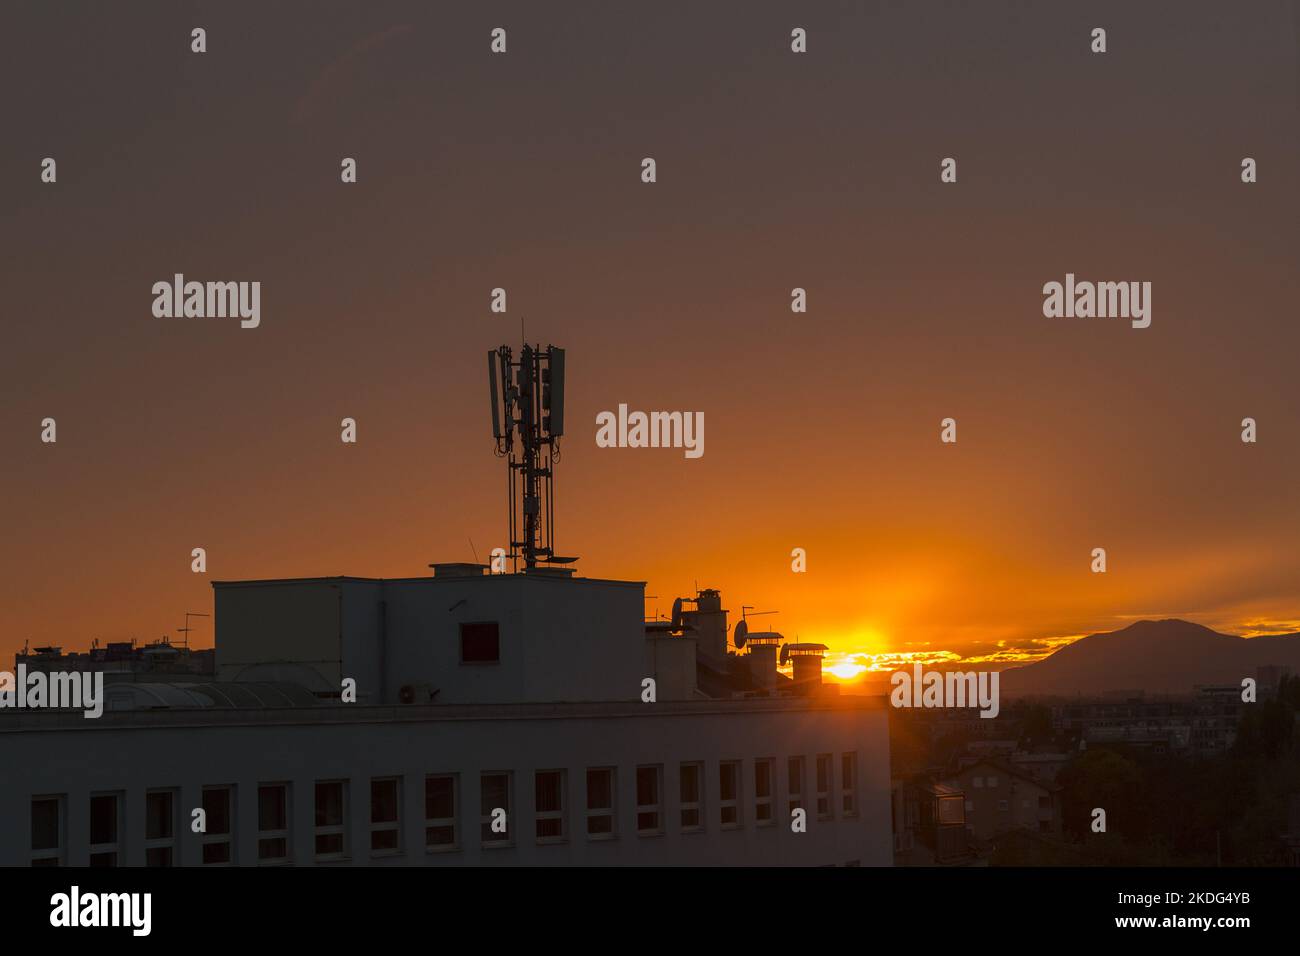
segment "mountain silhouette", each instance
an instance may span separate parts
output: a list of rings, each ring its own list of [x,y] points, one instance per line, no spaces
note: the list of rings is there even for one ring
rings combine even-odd
[[[1289,665],[1295,673],[1300,673],[1300,633],[1247,638],[1220,633],[1198,624],[1178,619],[1155,620],[1142,620],[1120,630],[1090,635],[1062,648],[1042,661],[1002,671],[1000,692],[1005,695],[1089,695],[1128,690],[1141,690],[1149,694],[1186,694],[1197,685],[1239,685],[1243,677],[1256,677],[1259,666],[1272,664]]]

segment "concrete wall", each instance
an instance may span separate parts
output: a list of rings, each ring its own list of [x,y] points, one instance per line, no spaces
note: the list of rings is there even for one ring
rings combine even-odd
[[[280,679],[265,668],[275,662],[301,662],[319,672],[332,689],[345,677],[356,679],[359,704],[397,704],[401,686],[425,684],[437,689],[439,704],[638,700],[644,670],[643,583],[555,578],[519,574],[386,580],[350,579],[221,583],[214,585],[218,679]],[[501,635],[499,664],[461,664],[459,624],[496,620]]]
[[[438,704],[638,700],[644,669],[643,583],[580,579],[567,580],[519,574],[386,581],[383,594],[388,606],[386,680],[391,704],[400,685],[426,683],[439,690]],[[495,664],[461,664],[459,624],[480,621],[497,621],[500,635],[500,662]]]
[[[656,698],[663,701],[680,700],[691,700],[701,696],[697,688],[697,677],[696,640],[691,637],[652,636],[645,639],[645,660],[644,675],[656,679]]]
[[[291,785],[293,862],[310,866],[314,854],[312,802],[316,780],[349,780],[349,860],[343,865],[680,864],[890,865],[891,853],[887,729],[884,708],[834,702],[801,708],[792,701],[689,704],[505,708],[333,708],[328,716],[313,716],[311,711],[109,715],[96,722],[42,715],[25,730],[14,721],[0,723],[0,745],[6,756],[6,786],[0,789],[0,817],[15,823],[0,830],[0,865],[27,865],[30,845],[30,800],[36,794],[65,794],[67,863],[84,866],[87,856],[89,797],[95,791],[123,791],[125,798],[125,864],[142,865],[145,790],[157,787],[179,787],[179,862],[189,865],[200,859],[199,838],[188,831],[189,810],[199,805],[203,785],[236,785],[237,861],[249,865],[256,860],[257,784],[287,780]],[[857,817],[842,817],[836,780],[834,821],[818,822],[811,810],[806,834],[791,833],[786,812],[786,756],[804,755],[810,789],[816,753],[834,753],[837,777],[842,752],[858,753]],[[459,773],[460,850],[425,852],[422,783],[427,773]],[[368,842],[369,779],[393,774],[402,777],[402,853],[372,860]],[[513,847],[479,847],[479,773],[486,770],[513,771]],[[533,831],[534,770],[567,769],[567,840],[539,846]],[[617,838],[589,841],[585,827],[585,770],[605,766],[617,768]],[[638,764],[663,764],[665,828],[661,837],[636,835],[635,775]],[[683,760],[705,763],[704,832],[681,833],[678,814],[679,766]],[[742,760],[741,828],[724,831],[719,825],[718,778],[721,760]],[[754,760],[776,757],[774,826],[754,825]]]
[[[298,583],[261,584],[257,583],[222,584],[214,588],[214,632],[216,636],[216,659],[218,680],[237,680],[249,666],[290,662],[306,665],[317,672],[332,687],[339,686],[341,657],[341,593],[335,584],[316,581]]]

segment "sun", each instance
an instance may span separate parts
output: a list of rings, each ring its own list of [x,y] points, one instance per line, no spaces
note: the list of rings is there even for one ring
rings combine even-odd
[[[848,681],[857,677],[866,670],[865,666],[850,660],[845,660],[837,663],[826,668],[827,672],[833,675],[838,679]]]

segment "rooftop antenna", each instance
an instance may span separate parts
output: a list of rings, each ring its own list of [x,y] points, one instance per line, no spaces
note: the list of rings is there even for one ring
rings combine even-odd
[[[189,648],[188,634],[192,629],[189,622],[191,617],[210,617],[209,614],[198,612],[191,612],[187,611],[185,614],[185,626],[177,630],[184,635],[183,640],[183,646]]]
[[[559,440],[564,432],[565,352],[563,348],[531,346],[525,341],[516,360],[510,347],[504,345],[487,353],[495,455],[507,458],[510,554],[514,570],[519,571],[519,560],[522,555],[525,572],[539,570],[539,564],[572,564],[577,557],[559,557],[554,550],[553,465],[560,460]]]
[[[754,606],[742,605],[742,619],[733,627],[733,644],[738,649],[743,648],[748,638],[748,626],[747,617],[768,615],[780,613],[776,610],[764,611],[755,611]]]
[[[470,544],[472,553],[474,558],[475,564],[480,564],[477,554],[476,549],[472,541],[472,537],[467,536],[468,540]]]

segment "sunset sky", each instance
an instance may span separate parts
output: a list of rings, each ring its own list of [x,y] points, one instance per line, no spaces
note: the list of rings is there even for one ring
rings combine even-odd
[[[1184,617],[1233,634],[1300,630],[1300,237],[1297,27],[1288,3],[1178,4],[1176,22],[1145,5],[765,3],[622,5],[361,5],[149,3],[90,7],[74,18],[60,4],[6,4],[0,217],[6,311],[0,333],[0,667],[23,645],[174,636],[186,610],[212,612],[211,580],[324,575],[417,576],[439,561],[483,559],[506,538],[505,467],[492,453],[483,353],[526,336],[568,349],[568,432],[557,474],[557,544],[587,576],[647,581],[647,615],[702,587],[720,588],[727,608],[779,609],[764,625],[851,654],[1016,661],[1043,655],[1063,640],[1149,617]],[[191,279],[261,281],[261,328],[243,330],[236,319],[154,319],[150,286],[179,272]],[[1153,282],[1151,328],[1116,319],[1045,319],[1041,288],[1073,271],[1080,279]],[[705,412],[705,454],[595,447],[595,416],[618,408]],[[489,30],[507,28],[508,54],[489,54]],[[1091,27],[1108,28],[1109,53],[1089,52]],[[792,27],[808,29],[809,53],[789,52]],[[191,548],[207,548],[208,575],[190,573]],[[339,182],[341,158],[357,158],[359,183]],[[207,28],[208,53],[189,52],[191,27]],[[358,445],[339,442],[344,416],[358,420]],[[1107,548],[1109,573],[1089,572],[1092,548]],[[939,162],[957,158],[958,183],[939,183]],[[790,313],[793,287],[808,289],[809,313]],[[1258,160],[1259,183],[1240,182],[1242,157]],[[958,443],[940,444],[939,422],[957,419]],[[507,288],[508,314],[488,311],[495,286]],[[1244,416],[1258,420],[1258,444],[1239,441]],[[57,419],[58,444],[41,444],[40,421]],[[808,573],[790,572],[793,547],[807,549]],[[58,183],[39,182],[45,156],[57,159]],[[645,156],[657,159],[658,183],[639,182]]]

